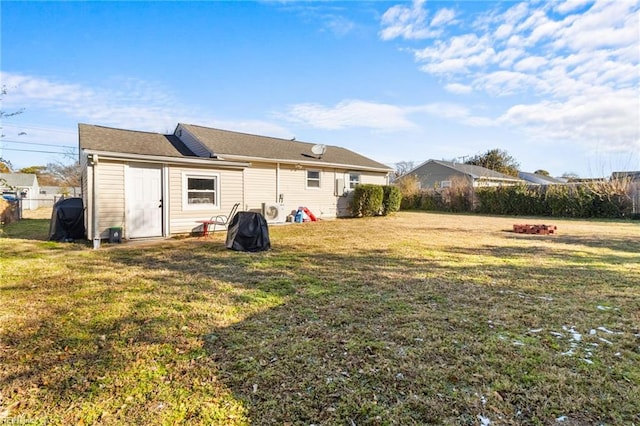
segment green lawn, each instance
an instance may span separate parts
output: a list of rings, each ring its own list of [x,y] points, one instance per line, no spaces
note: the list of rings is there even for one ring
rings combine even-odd
[[[172,424],[374,425],[447,424],[455,425],[504,424],[640,424],[640,223],[492,217],[403,212],[391,217],[331,221],[270,227],[272,251],[250,254],[225,250],[221,232],[209,240],[177,239],[150,244],[106,244],[98,251],[85,244],[47,242],[48,220],[31,219],[6,226],[0,239],[0,423],[21,420],[22,424],[149,425]],[[558,225],[558,235],[521,235],[510,231],[514,223],[545,223]]]

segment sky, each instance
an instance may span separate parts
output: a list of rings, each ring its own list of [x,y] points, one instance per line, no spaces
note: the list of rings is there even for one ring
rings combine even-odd
[[[606,177],[613,171],[640,170],[640,0],[492,1],[208,1],[186,2],[154,1],[24,2],[0,1],[1,29],[0,79],[3,89],[0,155],[17,169],[56,162],[68,163],[78,156],[78,123],[171,134],[179,122],[348,148],[389,166],[408,161],[416,166],[429,159],[461,161],[495,148],[504,150],[516,160],[523,171],[547,170],[553,177],[571,173],[583,177]]]

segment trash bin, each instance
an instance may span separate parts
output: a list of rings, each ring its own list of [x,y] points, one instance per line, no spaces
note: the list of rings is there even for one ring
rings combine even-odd
[[[112,243],[121,243],[122,241],[122,228],[120,227],[110,227],[109,230],[109,242]]]

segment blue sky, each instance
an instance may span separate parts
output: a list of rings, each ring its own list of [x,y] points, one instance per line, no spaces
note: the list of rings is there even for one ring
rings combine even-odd
[[[555,176],[573,172],[583,177],[604,176],[619,170],[640,170],[640,2],[636,0],[593,1],[571,0],[550,2],[416,1],[339,2],[335,1],[185,2],[1,2],[1,80],[6,89],[1,110],[25,112],[2,120],[1,156],[18,168],[67,160],[63,154],[77,150],[77,123],[85,123],[145,131],[172,132],[179,122],[345,147],[389,165],[409,160],[417,165],[429,159],[463,159],[496,148],[505,150],[519,162],[523,171],[547,170]]]

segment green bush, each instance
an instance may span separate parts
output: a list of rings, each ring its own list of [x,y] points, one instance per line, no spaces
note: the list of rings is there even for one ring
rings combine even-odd
[[[381,214],[383,209],[383,202],[384,194],[383,187],[379,185],[367,184],[358,184],[354,191],[354,196],[351,205],[351,209],[353,217],[373,216]]]
[[[609,182],[598,182],[600,183],[538,186],[517,185],[513,186],[480,188],[475,192],[479,202],[478,212],[488,214],[513,215],[531,215],[561,217],[588,218],[621,218],[629,216],[632,210],[631,202],[625,188]]]
[[[387,215],[399,211],[402,200],[403,197],[399,188],[395,186],[391,185],[386,185],[382,187],[383,191],[382,214]]]
[[[544,216],[583,218],[624,218],[633,216],[632,191],[629,182],[604,181],[594,183],[564,184],[541,186],[524,184],[509,186],[481,187],[469,190],[462,187],[446,188],[442,190],[424,190],[421,194],[403,202],[402,207],[428,210],[458,212],[469,212],[474,211],[482,214]]]

